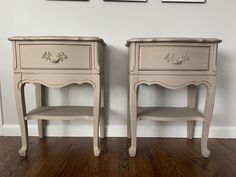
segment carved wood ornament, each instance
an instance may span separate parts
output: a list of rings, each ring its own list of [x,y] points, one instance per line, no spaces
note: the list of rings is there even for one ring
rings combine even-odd
[[[174,64],[180,64],[185,63],[185,62],[190,60],[190,58],[186,53],[182,54],[181,54],[177,57],[174,56],[176,55],[169,53],[164,58],[164,60],[167,60],[165,61],[170,62]]]
[[[50,61],[52,63],[58,63],[64,61],[64,60],[69,58],[68,57],[64,52],[61,52],[56,55],[56,59],[52,59],[52,53],[47,51],[45,51],[42,57],[42,59],[45,59],[45,61]]]

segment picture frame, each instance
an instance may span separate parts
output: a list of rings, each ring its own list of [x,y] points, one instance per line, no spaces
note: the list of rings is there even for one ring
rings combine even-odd
[[[103,1],[114,2],[147,2],[147,0],[105,0]]]
[[[173,2],[180,3],[204,3],[207,1],[205,0],[162,0],[162,2],[168,2],[166,3],[171,2],[172,2],[175,3]]]
[[[88,0],[46,0],[49,1],[90,1]]]

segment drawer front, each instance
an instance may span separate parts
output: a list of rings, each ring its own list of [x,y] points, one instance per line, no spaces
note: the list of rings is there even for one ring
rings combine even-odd
[[[92,53],[91,55],[92,46],[90,45],[40,45],[35,45],[21,44],[19,48],[20,52],[20,58],[21,68],[24,69],[73,69],[90,70],[91,68],[91,59]]]
[[[210,47],[208,46],[172,46],[150,45],[144,45],[139,47],[139,70],[146,71],[144,70],[149,71],[154,70],[152,71],[163,70],[200,70],[198,71],[204,70],[208,70],[209,68],[210,54]]]

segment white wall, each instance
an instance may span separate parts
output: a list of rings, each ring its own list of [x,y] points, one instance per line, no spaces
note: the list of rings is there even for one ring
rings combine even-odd
[[[218,69],[218,77],[216,101],[210,136],[213,137],[236,137],[236,65],[236,53],[234,40],[236,39],[236,0],[207,0],[206,4],[161,3],[161,0],[150,0],[146,3],[139,3],[105,2],[101,0],[91,0],[88,2],[84,2],[33,0],[0,0],[0,69],[4,126],[4,135],[15,135],[19,133],[14,97],[12,62],[12,51],[11,44],[6,38],[16,35],[66,35],[97,36],[103,38],[108,45],[105,54],[105,79],[107,110],[107,132],[109,136],[124,136],[126,132],[127,108],[128,51],[125,45],[126,40],[133,37],[153,37],[176,36],[199,37],[214,37],[222,39],[223,43],[219,46]],[[182,89],[177,91],[168,91],[156,86],[149,87],[145,86],[140,89],[140,104],[147,105],[168,105],[181,106],[186,105],[186,89]],[[78,87],[70,86],[69,89],[53,89],[48,91],[48,103],[51,105],[66,104],[92,104],[92,89],[85,86]],[[160,123],[141,122],[138,132],[139,136],[186,136],[185,123]],[[61,122],[48,123],[48,135],[62,135],[75,136],[92,135],[91,123],[87,122]],[[26,87],[27,93],[27,105],[29,109],[35,107],[33,86]],[[201,89],[199,106],[202,108],[203,104],[204,93]],[[36,134],[36,126],[33,124],[30,128],[31,134]],[[199,125],[196,131],[196,135],[199,136],[201,132]]]

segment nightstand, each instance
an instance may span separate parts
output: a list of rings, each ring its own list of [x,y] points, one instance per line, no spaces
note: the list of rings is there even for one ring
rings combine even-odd
[[[129,149],[129,153],[132,157],[136,155],[136,146],[137,120],[171,121],[187,121],[187,135],[189,140],[193,137],[194,123],[196,121],[202,121],[203,124],[202,129],[201,148],[202,156],[207,157],[211,154],[207,147],[208,135],[213,112],[215,94],[216,84],[216,73],[217,69],[216,65],[218,44],[222,40],[207,38],[137,38],[128,40],[126,46],[129,47],[129,107],[128,130],[128,137],[131,137],[131,146]],[[156,84],[169,89],[177,89],[185,87],[188,87],[188,106],[180,108],[170,107],[137,107],[137,90],[139,85],[144,84],[151,85]],[[197,86],[204,85],[206,88],[206,96],[204,113],[199,112],[196,105],[197,95]]]
[[[101,100],[101,96],[103,80],[103,48],[106,45],[102,39],[96,37],[58,36],[21,36],[9,38],[13,45],[14,61],[14,73],[15,93],[16,103],[21,133],[22,147],[19,151],[20,156],[25,156],[28,148],[28,138],[27,121],[33,119],[38,120],[39,132],[39,136],[43,138],[43,124],[42,120],[63,120],[84,119],[93,120],[93,147],[95,156],[99,156],[100,152],[98,145],[99,123],[101,124],[101,137],[103,137],[103,119],[100,120],[100,113],[102,113]],[[45,106],[43,103],[43,87],[60,88],[72,84],[83,84],[85,83],[92,85],[94,92],[94,105],[90,107],[88,106]],[[37,108],[27,113],[25,108],[24,87],[28,83],[36,85],[36,102]]]

